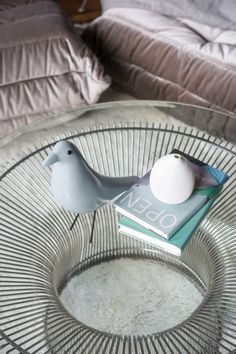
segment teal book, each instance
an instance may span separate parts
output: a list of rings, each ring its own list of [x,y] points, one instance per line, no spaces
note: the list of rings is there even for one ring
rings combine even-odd
[[[175,205],[163,203],[156,198],[151,191],[149,183],[150,171],[136,182],[133,186],[114,201],[115,210],[123,215],[131,219],[142,226],[156,233],[160,236],[167,240],[169,240],[176,232],[183,225],[206,203],[209,198],[213,197],[226,181],[228,177],[225,173],[217,169],[207,165],[185,154],[183,154],[188,159],[191,164],[195,174],[195,178],[196,182],[194,191],[190,197],[185,202]],[[179,150],[175,150],[172,152],[182,154]]]
[[[182,252],[191,238],[195,233],[197,229],[209,211],[219,194],[219,190],[218,193],[208,200],[187,222],[168,240],[166,240],[159,236],[155,233],[151,231],[132,220],[126,217],[121,217],[118,222],[119,232],[123,234],[132,238],[140,240],[176,256],[181,256]]]

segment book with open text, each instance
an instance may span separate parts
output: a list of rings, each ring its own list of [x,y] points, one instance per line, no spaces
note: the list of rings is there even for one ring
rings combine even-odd
[[[213,197],[222,186],[226,182],[228,178],[227,174],[177,150],[171,152],[181,154],[188,159],[192,166],[195,176],[195,188],[191,196],[184,202],[176,205],[167,204],[160,201],[155,197],[151,191],[149,183],[150,171],[136,182],[133,186],[114,201],[115,208],[118,212],[151,231],[168,240],[172,237],[180,227],[186,223],[188,219],[192,217],[209,199]]]
[[[118,223],[120,233],[132,238],[145,242],[160,249],[172,254],[176,256],[181,256],[182,252],[188,243],[207,214],[218,196],[220,191],[218,191],[215,195],[206,202],[185,224],[168,240],[166,240],[155,233],[151,231],[132,220],[126,217],[121,217]]]

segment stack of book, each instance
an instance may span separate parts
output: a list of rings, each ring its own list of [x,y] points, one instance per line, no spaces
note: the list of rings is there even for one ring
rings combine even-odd
[[[115,209],[123,216],[119,219],[118,224],[120,233],[133,238],[141,240],[179,257],[189,241],[196,231],[200,224],[207,214],[223,188],[223,184],[228,180],[227,174],[222,171],[204,163],[175,149],[172,153],[177,153],[182,155],[187,158],[194,172],[196,181],[194,190],[189,199],[182,203],[173,205],[164,203],[158,200],[151,191],[149,183],[150,171],[136,182],[131,188],[120,196],[114,202]]]

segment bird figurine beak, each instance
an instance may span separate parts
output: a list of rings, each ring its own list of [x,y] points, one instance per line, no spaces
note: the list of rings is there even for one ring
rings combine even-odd
[[[44,160],[42,165],[45,167],[47,167],[59,161],[59,158],[57,154],[53,152],[52,153],[48,155],[48,157]]]

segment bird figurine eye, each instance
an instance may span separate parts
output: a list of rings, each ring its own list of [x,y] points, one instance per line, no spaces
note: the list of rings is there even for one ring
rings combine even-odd
[[[72,153],[72,151],[70,150],[66,153],[69,155],[73,154]]]

